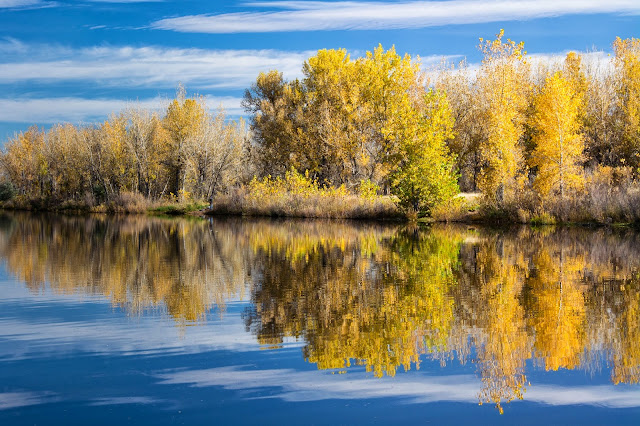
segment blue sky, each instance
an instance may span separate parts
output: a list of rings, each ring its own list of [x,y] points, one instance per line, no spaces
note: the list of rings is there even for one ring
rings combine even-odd
[[[610,52],[614,37],[640,37],[640,0],[525,0],[377,1],[163,0],[56,0],[0,0],[0,142],[33,124],[47,127],[56,122],[88,123],[102,120],[135,101],[144,107],[158,108],[174,95],[177,85],[182,82],[190,93],[204,94],[211,109],[223,105],[231,117],[241,115],[240,98],[259,72],[276,68],[290,78],[299,77],[302,61],[321,48],[345,48],[357,56],[381,43],[387,48],[394,44],[399,52],[422,56],[423,64],[437,63],[444,55],[453,59],[466,57],[471,64],[481,60],[476,48],[479,37],[491,38],[503,27],[511,40],[525,41],[526,51],[536,55],[561,55],[570,50]]]

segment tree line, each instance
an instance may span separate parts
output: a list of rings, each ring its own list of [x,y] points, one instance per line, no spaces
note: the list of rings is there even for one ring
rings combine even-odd
[[[462,191],[481,191],[488,206],[538,210],[561,203],[565,210],[593,190],[588,186],[597,181],[612,187],[633,183],[640,169],[640,39],[615,39],[612,58],[588,63],[577,53],[569,52],[562,63],[529,59],[523,44],[505,38],[502,30],[493,41],[480,39],[479,47],[485,58],[476,70],[464,63],[424,72],[418,59],[379,47],[355,60],[343,49],[320,50],[303,64],[303,78],[287,81],[278,70],[261,73],[245,94],[242,104],[249,117],[249,125],[227,122],[223,112],[211,117],[201,97],[187,97],[183,88],[162,115],[131,108],[96,126],[58,125],[46,132],[33,127],[8,141],[1,156],[2,177],[20,195],[31,197],[80,198],[89,194],[102,200],[130,190],[150,198],[207,199],[249,183],[252,178],[283,177],[291,171],[308,176],[320,186],[342,187],[356,195],[361,188],[373,188],[380,194],[393,195],[402,209],[425,214]]]
[[[202,97],[187,97],[185,88],[179,87],[176,98],[171,101],[162,115],[149,110],[132,107],[112,116],[102,124],[83,126],[59,124],[46,131],[33,126],[5,143],[0,160],[3,178],[11,184],[15,193],[31,199],[60,201],[89,199],[98,203],[112,200],[123,193],[138,193],[150,199],[204,200],[243,181],[246,160],[244,154],[248,138],[248,130],[243,120],[229,123],[223,110],[210,114]]]

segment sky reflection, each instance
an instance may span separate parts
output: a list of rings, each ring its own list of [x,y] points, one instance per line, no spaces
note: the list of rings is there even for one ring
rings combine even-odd
[[[434,227],[426,230],[348,223],[255,221],[190,222],[181,220],[68,218],[17,215],[6,218],[0,234],[0,362],[0,410],[27,422],[39,416],[60,414],[81,407],[85,420],[98,413],[175,422],[180,418],[162,417],[162,413],[189,412],[195,424],[233,406],[247,416],[256,406],[271,413],[300,410],[297,420],[304,421],[308,409],[343,416],[348,404],[374,404],[370,419],[384,417],[382,410],[405,407],[407,419],[415,419],[425,403],[435,416],[450,412],[458,420],[497,415],[503,408],[513,421],[540,406],[582,418],[587,423],[615,414],[617,423],[632,423],[640,407],[640,353],[638,349],[640,298],[640,236],[630,231],[541,230],[490,231],[476,228]],[[489,411],[475,407],[479,402],[488,404]],[[468,407],[459,412],[451,405]]]

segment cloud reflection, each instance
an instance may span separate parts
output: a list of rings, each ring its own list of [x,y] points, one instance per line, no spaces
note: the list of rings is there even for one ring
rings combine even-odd
[[[0,394],[0,410],[6,410],[14,408],[36,405],[43,404],[55,400],[55,394],[46,392],[42,392],[38,393],[34,392],[5,392]]]
[[[375,380],[363,373],[353,372],[343,375],[334,375],[326,372],[314,371],[301,372],[290,369],[277,369],[249,370],[234,366],[199,370],[182,370],[158,373],[160,384],[171,385],[185,384],[197,387],[206,387],[219,386],[229,390],[257,390],[267,388],[277,388],[281,390],[271,396],[292,402],[315,401],[330,399],[340,399],[344,400],[378,398],[404,398],[409,403],[458,402],[477,403],[477,392],[480,380],[471,375],[431,376],[423,374],[415,374]],[[612,408],[625,408],[640,407],[640,390],[607,385],[599,386],[549,386],[528,387],[526,401],[556,406],[571,405],[588,405]]]

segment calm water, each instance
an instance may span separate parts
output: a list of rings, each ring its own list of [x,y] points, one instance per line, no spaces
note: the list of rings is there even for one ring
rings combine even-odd
[[[136,217],[96,218],[0,214],[0,424],[360,424],[364,423],[597,424],[639,424],[640,413],[640,234],[625,230],[543,229],[490,230],[476,227],[437,226],[423,229],[356,223],[309,221],[188,220]]]

